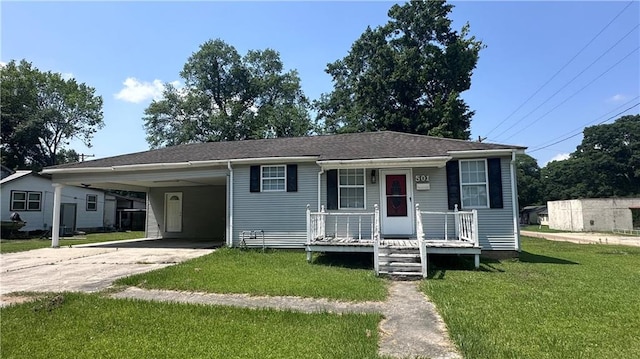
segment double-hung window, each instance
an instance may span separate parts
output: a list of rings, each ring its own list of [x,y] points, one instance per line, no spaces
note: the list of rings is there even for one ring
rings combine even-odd
[[[41,202],[42,192],[17,191],[11,191],[11,206],[10,210],[15,211],[41,211]]]
[[[364,169],[340,169],[338,175],[339,178],[338,183],[339,205],[340,209],[365,209],[365,182]]]
[[[269,192],[286,191],[286,165],[277,165],[275,166],[261,166],[261,192]]]
[[[86,197],[86,210],[89,211],[97,211],[97,195],[91,194],[87,194]]]
[[[460,179],[462,208],[488,208],[488,185],[486,160],[460,160]]]

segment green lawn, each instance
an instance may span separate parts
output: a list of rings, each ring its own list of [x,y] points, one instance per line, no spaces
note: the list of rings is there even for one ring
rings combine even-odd
[[[62,293],[57,298],[52,295],[38,302],[21,304],[0,309],[2,328],[0,339],[0,357],[5,358],[259,358],[377,358],[378,326],[381,316],[370,314],[304,314],[285,311],[241,309],[225,307],[108,299],[95,294]]]
[[[434,268],[429,274],[435,278],[422,282],[422,288],[435,303],[447,324],[452,338],[467,358],[640,358],[640,248],[602,245],[582,245],[537,239],[523,238],[523,250],[519,260],[508,260],[500,262],[483,262],[482,271],[464,270],[448,270],[445,262],[440,269]]]
[[[130,232],[119,232],[99,233],[89,234],[82,238],[75,239],[65,238],[60,238],[59,243],[61,247],[80,244],[84,244],[111,241],[131,239],[144,238],[146,232],[142,231],[132,231]],[[0,240],[0,253],[7,253],[25,251],[35,249],[50,247],[51,245],[51,239],[46,239],[35,238],[20,240],[16,239],[6,240]]]
[[[272,295],[326,298],[353,301],[376,300],[385,300],[387,293],[387,282],[383,279],[376,277],[372,268],[348,268],[341,265],[345,262],[330,262],[335,256],[321,256],[316,258],[313,264],[307,263],[304,252],[296,251],[268,251],[264,253],[257,250],[245,250],[222,248],[213,253],[170,267],[121,279],[116,282],[118,284],[150,288],[222,293],[248,293],[254,295]],[[349,254],[353,257],[362,258],[356,254]]]

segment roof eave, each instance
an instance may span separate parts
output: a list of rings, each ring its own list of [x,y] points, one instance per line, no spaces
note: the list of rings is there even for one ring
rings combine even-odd
[[[181,169],[216,166],[225,166],[229,163],[234,164],[249,164],[258,163],[262,164],[292,162],[313,162],[318,158],[315,156],[301,156],[297,157],[272,157],[233,159],[210,160],[204,161],[193,161],[169,163],[136,164],[128,165],[106,166],[100,167],[58,168],[44,169],[41,173],[48,174],[58,174],[63,173],[67,174],[76,173],[94,173],[117,172],[125,172],[155,170],[162,170]]]
[[[327,170],[331,169],[360,168],[366,167],[371,168],[386,168],[407,166],[414,167],[436,167],[441,168],[445,166],[448,161],[453,158],[449,156],[439,156],[435,157],[417,157],[395,158],[354,159],[352,160],[321,160],[316,162],[322,169]]]
[[[495,156],[509,156],[513,153],[519,154],[524,153],[524,148],[506,148],[502,149],[494,149],[472,150],[449,151],[447,152],[452,158],[456,159],[473,158]]]

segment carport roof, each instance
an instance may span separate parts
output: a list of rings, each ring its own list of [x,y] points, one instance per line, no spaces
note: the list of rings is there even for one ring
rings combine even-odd
[[[526,147],[477,142],[387,131],[374,132],[267,139],[187,144],[75,163],[49,167],[45,169],[85,168],[186,162],[197,161],[232,160],[258,158],[299,157],[308,157],[318,160],[341,160],[395,158],[448,156],[452,151],[522,150]]]

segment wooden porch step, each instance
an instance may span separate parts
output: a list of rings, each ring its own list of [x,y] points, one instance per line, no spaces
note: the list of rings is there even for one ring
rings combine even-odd
[[[416,277],[421,277],[423,273],[419,272],[410,272],[384,271],[382,270],[378,272],[383,275],[396,276]]]

